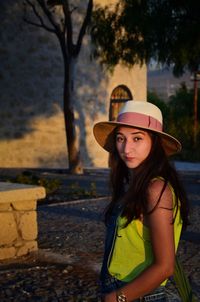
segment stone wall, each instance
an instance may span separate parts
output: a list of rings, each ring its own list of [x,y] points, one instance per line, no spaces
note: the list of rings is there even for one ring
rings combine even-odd
[[[0,100],[1,107],[0,112],[0,167],[30,167],[67,168],[67,154],[65,130],[63,111],[63,63],[60,48],[56,36],[44,30],[30,26],[22,21],[23,13],[22,0],[0,0],[0,16],[1,20],[0,37],[1,42],[0,49],[0,89],[1,93]],[[130,70],[121,66],[117,66],[113,74],[109,74],[102,70],[98,63],[90,60],[90,38],[86,36],[83,44],[75,73],[76,77],[75,85],[76,95],[76,101],[74,105],[76,110],[76,124],[80,137],[80,145],[84,166],[93,166],[100,167],[107,166],[107,154],[99,148],[94,140],[92,129],[94,122],[108,119],[110,97],[114,88],[119,85],[126,85],[131,91],[134,99],[146,100],[146,67],[136,66]],[[85,9],[85,2],[80,1],[81,9]],[[81,11],[79,17],[83,16]]]
[[[0,251],[0,260],[16,257],[28,254],[29,252],[37,250],[38,246],[37,241],[38,230],[37,221],[37,214],[36,210],[37,204],[37,200],[45,197],[45,189],[42,187],[37,187],[17,184],[5,183],[0,182]]]

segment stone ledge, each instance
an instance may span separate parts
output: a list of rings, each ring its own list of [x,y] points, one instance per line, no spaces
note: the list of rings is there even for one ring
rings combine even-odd
[[[14,183],[0,182],[0,203],[6,203],[19,202],[31,200],[36,200],[45,198],[46,194],[45,192],[45,188],[40,186],[27,185],[23,184]]]
[[[0,182],[0,251],[0,260],[8,259],[15,257],[19,257],[27,254],[38,249],[37,238],[38,234],[37,215],[37,203],[38,199],[43,199],[46,195],[44,187],[36,186],[25,185],[23,184]]]

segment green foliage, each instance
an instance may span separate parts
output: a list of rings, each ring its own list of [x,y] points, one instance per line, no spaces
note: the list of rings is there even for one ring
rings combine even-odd
[[[200,125],[199,121],[198,124],[196,142],[194,140],[194,119],[193,102],[194,94],[193,90],[188,90],[186,86],[183,83],[180,88],[176,92],[170,99],[169,102],[165,102],[154,93],[152,92],[148,92],[148,100],[158,106],[161,110],[165,121],[164,126],[165,131],[179,139],[182,144],[183,148],[181,152],[173,157],[176,159],[190,161],[200,161],[200,155],[199,151],[200,147]],[[198,121],[200,117],[200,89],[198,95]]]
[[[200,1],[190,0],[192,1],[154,0],[141,1],[135,0],[120,0],[112,10],[107,7],[103,8],[97,7],[93,15],[93,23],[91,32],[92,40],[95,45],[95,55],[100,57],[101,63],[111,66],[121,62],[127,65],[132,65],[136,63],[140,63],[149,62],[151,58],[162,64],[173,65],[174,74],[178,76],[182,74],[186,68],[193,72],[199,70],[200,60],[200,37],[199,33],[200,21]]]
[[[16,183],[26,184],[33,185],[41,186],[45,187],[46,191],[47,194],[51,194],[55,192],[60,186],[60,181],[57,179],[48,179],[34,175],[30,172],[29,171],[25,171],[21,174],[20,174],[13,178],[10,178],[9,181]]]
[[[96,183],[91,182],[90,187],[88,190],[82,187],[77,183],[74,183],[69,186],[68,187],[66,193],[67,197],[69,200],[73,200],[85,198],[93,198],[97,197],[96,184]]]
[[[154,92],[148,91],[148,93],[147,97],[148,101],[154,104],[159,107],[162,112],[164,124],[164,128],[166,129],[167,128],[167,124],[170,117],[170,110],[168,105],[160,99],[158,95]]]
[[[193,89],[188,90],[185,84],[186,83],[182,83],[180,88],[176,91],[175,95],[171,96],[170,99],[169,105],[171,109],[172,118],[181,117],[181,118],[185,117],[184,118],[190,117],[191,119],[193,115],[193,109],[194,93]],[[200,102],[198,102],[198,118],[200,118]],[[200,91],[198,91],[198,100],[200,100]]]
[[[114,29],[115,15],[112,11],[110,11],[108,6],[105,7],[105,9],[100,6],[98,6],[96,10],[93,12],[93,16],[92,18],[93,20],[92,25],[90,31],[93,44],[97,46],[93,48],[92,57],[97,58],[101,56],[100,60],[102,64],[107,64],[108,69],[112,70],[112,67],[116,65],[118,63],[119,59],[119,53],[116,48],[115,45],[116,34]]]
[[[183,150],[181,153],[180,158],[184,160],[193,160],[195,161],[200,160],[199,147],[200,149],[200,126],[198,122],[196,144],[194,140],[194,111],[193,107],[194,99],[194,90],[188,90],[186,86],[183,83],[180,88],[176,92],[170,99],[169,105],[171,113],[170,121],[168,129],[171,134],[177,136],[181,141],[183,146]],[[200,117],[200,102],[198,101],[198,121]],[[200,99],[200,91],[198,91],[198,100]]]

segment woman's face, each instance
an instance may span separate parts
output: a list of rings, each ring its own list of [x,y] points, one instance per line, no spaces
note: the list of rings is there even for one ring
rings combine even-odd
[[[152,140],[150,134],[146,131],[137,128],[127,127],[120,127],[117,129],[116,136],[116,147],[120,157],[123,160],[127,167],[131,169],[136,168],[146,159],[150,152],[152,144]]]

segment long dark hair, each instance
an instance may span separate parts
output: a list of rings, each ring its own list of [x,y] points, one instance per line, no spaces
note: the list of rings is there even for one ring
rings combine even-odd
[[[156,134],[150,133],[152,141],[152,145],[151,150],[148,156],[137,168],[133,170],[133,177],[130,177],[130,171],[126,166],[119,156],[117,150],[110,154],[110,166],[111,170],[110,177],[110,183],[112,194],[112,198],[110,203],[105,212],[105,221],[108,220],[116,203],[122,198],[123,208],[122,216],[127,218],[126,226],[134,219],[140,218],[141,214],[146,215],[150,214],[147,209],[148,199],[148,187],[151,180],[157,177],[162,177],[164,181],[162,190],[154,210],[158,204],[163,193],[168,183],[173,187],[175,195],[176,211],[178,208],[178,199],[180,202],[180,211],[184,229],[189,224],[188,217],[189,209],[189,205],[186,193],[182,184],[181,183],[177,172],[170,162],[163,148],[160,137]],[[128,191],[126,191],[126,184],[130,185]]]

